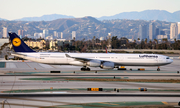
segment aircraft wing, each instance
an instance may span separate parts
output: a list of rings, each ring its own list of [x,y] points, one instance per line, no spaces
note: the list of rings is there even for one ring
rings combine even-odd
[[[70,55],[66,54],[65,53],[66,57],[73,58],[79,61],[83,62],[87,62],[92,60],[96,60],[98,59],[92,59],[79,57],[71,57]],[[109,62],[110,61],[102,60],[98,60],[101,61],[101,63],[105,62]]]
[[[86,61],[95,60],[93,59],[86,58],[76,57],[71,57],[70,55],[66,54],[65,53],[66,57],[73,58],[79,61]]]

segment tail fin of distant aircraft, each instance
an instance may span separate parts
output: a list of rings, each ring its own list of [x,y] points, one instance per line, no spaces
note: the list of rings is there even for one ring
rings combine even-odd
[[[23,41],[24,40],[21,40],[19,36],[15,33],[10,32],[7,34],[9,34],[11,42],[15,52],[36,52],[34,51],[26,45]]]
[[[107,48],[108,47],[105,47],[106,53],[108,53]]]

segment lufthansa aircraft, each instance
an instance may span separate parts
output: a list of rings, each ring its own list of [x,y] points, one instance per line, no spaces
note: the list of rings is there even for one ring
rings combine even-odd
[[[16,33],[14,33],[10,32],[9,34],[11,42],[16,53],[12,54],[12,55],[26,59],[36,62],[41,63],[55,65],[67,65],[84,66],[80,69],[83,71],[88,70],[86,71],[90,71],[90,68],[88,67],[99,67],[104,69],[108,69],[119,68],[119,66],[158,66],[157,71],[161,71],[160,70],[159,66],[166,65],[171,63],[174,61],[167,56],[155,54],[125,54],[105,53],[57,53],[55,52],[51,53],[45,52],[47,53],[41,52],[36,52],[34,51],[25,44],[19,37]]]

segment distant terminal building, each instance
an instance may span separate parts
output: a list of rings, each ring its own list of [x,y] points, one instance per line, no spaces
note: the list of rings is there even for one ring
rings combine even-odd
[[[76,31],[72,31],[72,39],[76,39]]]
[[[150,23],[149,26],[149,40],[153,40],[157,38],[156,37],[155,30],[156,30],[155,25],[154,23]]]
[[[5,27],[3,27],[3,38],[7,38],[7,28]]]
[[[171,23],[170,30],[170,39],[175,39],[176,38],[177,40],[178,36],[178,28],[177,23]]]
[[[57,50],[59,46],[60,47],[64,47],[62,46],[69,44],[67,45],[72,46],[72,40],[60,39],[55,40],[57,41],[51,40],[49,44],[50,50]]]
[[[24,41],[28,46],[33,48],[38,47],[39,49],[43,49],[44,46],[45,48],[46,41],[45,40],[37,41],[33,41],[27,40],[29,41]]]
[[[0,39],[0,47],[5,43],[9,43],[9,39],[7,38],[5,39]]]
[[[46,29],[45,30],[44,28],[43,33],[46,38],[49,34],[49,31]]]
[[[139,25],[139,37],[140,39],[144,39],[148,38],[148,32],[147,29],[148,31],[148,26],[146,25]]]
[[[18,30],[18,35],[24,37],[24,30]]]

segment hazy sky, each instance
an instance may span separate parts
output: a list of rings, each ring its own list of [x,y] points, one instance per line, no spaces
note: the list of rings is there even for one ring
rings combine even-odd
[[[10,20],[17,19],[25,17],[38,17],[43,15],[52,14],[57,14],[70,15],[75,17],[79,17],[90,16],[94,17],[109,16],[124,12],[137,11],[149,10],[156,9],[161,10],[165,10],[170,12],[174,12],[180,10],[180,0],[0,0],[0,18],[2,18]]]

